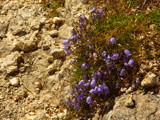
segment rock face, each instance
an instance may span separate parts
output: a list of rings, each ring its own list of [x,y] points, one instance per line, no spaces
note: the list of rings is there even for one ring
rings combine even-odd
[[[154,73],[150,72],[149,73],[148,72],[143,80],[142,79],[141,86],[144,87],[151,87],[156,85],[160,85],[160,83],[159,79]]]
[[[115,105],[113,106],[113,110],[110,111],[103,116],[102,120],[159,120],[160,118],[160,103],[159,98],[160,100],[160,95],[152,95],[148,94],[144,95],[136,94],[138,95],[133,95],[133,97],[131,100],[129,95],[123,95],[115,99]],[[130,107],[126,107],[126,103],[128,100],[126,102],[126,98],[127,98],[129,97],[130,100],[128,101],[132,100],[131,104],[132,103],[135,102],[135,106],[131,108]]]

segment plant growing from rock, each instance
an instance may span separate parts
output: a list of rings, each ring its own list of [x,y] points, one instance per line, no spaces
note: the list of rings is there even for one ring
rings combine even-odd
[[[79,23],[75,25],[74,29],[71,31],[72,35],[68,40],[63,40],[62,44],[64,45],[65,54],[68,56],[72,54],[77,57],[72,63],[75,68],[74,76],[72,81],[73,89],[71,93],[73,97],[66,101],[68,108],[78,110],[83,106],[87,104],[92,104],[92,101],[96,100],[99,97],[107,97],[110,93],[113,94],[120,86],[124,86],[125,83],[130,83],[133,81],[125,81],[125,77],[126,78],[132,74],[130,74],[134,69],[134,59],[132,59],[132,55],[130,51],[126,48],[121,46],[120,44],[116,44],[116,39],[113,35],[110,39],[106,39],[105,33],[105,25],[103,20],[105,19],[105,15],[103,10],[99,10],[95,7],[93,7],[91,13],[89,20],[84,16],[79,17]],[[133,83],[134,87],[135,89],[135,84]]]

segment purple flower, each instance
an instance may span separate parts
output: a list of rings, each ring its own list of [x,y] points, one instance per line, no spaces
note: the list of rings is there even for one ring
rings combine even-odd
[[[93,57],[96,58],[98,57],[97,53],[93,53]]]
[[[94,89],[93,89],[95,94],[98,93],[98,87],[96,85]]]
[[[65,50],[67,51],[70,47],[71,46],[65,46],[64,49]]]
[[[105,64],[107,65],[107,69],[110,73],[112,70],[112,65],[110,64]]]
[[[109,94],[109,89],[107,85],[103,82],[103,87],[105,96]]]
[[[80,96],[81,98],[82,101],[85,97],[84,93],[82,92]]]
[[[71,93],[72,96],[75,92],[75,89],[73,89]]]
[[[92,46],[90,45],[88,45],[91,50],[92,48]]]
[[[106,57],[107,52],[105,51],[103,51],[101,55],[102,57]]]
[[[77,110],[81,109],[80,108],[80,107],[79,103],[76,103],[75,108]]]
[[[99,10],[98,12],[101,16],[103,14],[103,10]]]
[[[136,87],[134,82],[132,85],[133,90],[135,87]]]
[[[97,8],[95,7],[93,7],[91,12],[94,13],[96,12]]]
[[[91,103],[92,99],[91,95],[90,97],[89,95],[86,100],[86,103],[89,104]]]
[[[85,67],[85,63],[81,65],[81,68],[84,69]]]
[[[64,40],[63,39],[62,44],[65,45],[69,44],[69,41],[68,40]]]
[[[92,18],[92,22],[93,21],[96,19],[94,15]]]
[[[90,40],[90,39],[88,39],[87,41],[89,44]]]
[[[79,86],[83,86],[84,80],[81,80],[78,84]]]
[[[95,80],[98,75],[97,74],[97,73],[95,73],[94,72],[93,77]]]
[[[91,87],[95,87],[96,85],[96,80],[94,79],[92,79],[91,83]]]
[[[84,77],[84,80],[88,80],[88,76],[86,74]]]
[[[69,99],[67,99],[66,102],[67,107],[69,107],[70,103]]]
[[[104,90],[100,87],[98,87],[98,96],[100,96],[103,91]]]
[[[80,102],[81,101],[81,97],[78,93],[77,97],[77,101]]]
[[[132,58],[130,61],[129,59],[128,65],[131,67],[133,67],[134,61]]]
[[[87,50],[85,55],[88,56],[89,54],[89,52]]]
[[[88,92],[90,92],[90,94],[94,94],[94,89],[92,89]]]
[[[79,93],[83,92],[83,90],[84,89],[80,88],[78,90]]]
[[[130,51],[127,49],[125,50],[124,51],[124,52],[127,57],[131,55]]]
[[[71,62],[72,65],[75,64],[76,61],[75,60]]]
[[[120,88],[119,87],[119,83],[116,83],[116,89]]]
[[[78,40],[78,36],[76,35],[74,35],[69,38],[73,41],[74,40]]]
[[[81,21],[79,27],[82,28],[84,23],[82,22]]]
[[[74,106],[75,100],[77,98],[73,98],[72,101],[71,105]]]
[[[124,69],[122,69],[120,73],[120,76],[124,76],[126,70]]]
[[[115,53],[117,54],[112,54],[114,55],[110,58],[113,60],[117,60],[119,56],[119,53]]]
[[[67,51],[65,51],[66,56],[69,56],[71,51],[69,50]]]
[[[76,32],[72,29],[71,31],[72,35],[76,35]]]
[[[115,38],[112,37],[109,41],[111,45],[112,44],[113,45],[115,41]]]
[[[98,78],[101,78],[102,76],[101,72],[98,72],[97,74]]]
[[[88,60],[86,58],[86,57],[83,57],[84,61]]]
[[[91,68],[90,67],[89,63],[87,63],[86,66],[87,69]]]
[[[85,87],[89,87],[89,83],[85,83],[84,85]]]
[[[128,63],[124,63],[124,64],[127,68],[129,66]]]
[[[107,72],[105,71],[104,73],[104,77],[106,77],[107,76]]]
[[[139,83],[140,81],[139,77],[136,78],[136,83]]]

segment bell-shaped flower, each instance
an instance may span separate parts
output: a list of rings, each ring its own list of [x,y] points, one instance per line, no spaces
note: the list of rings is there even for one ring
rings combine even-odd
[[[75,90],[74,87],[71,93],[72,96],[75,92]]]
[[[99,10],[98,13],[98,14],[102,15],[103,14],[103,10]]]
[[[93,57],[96,58],[98,57],[97,53],[93,53]]]
[[[69,44],[69,41],[68,40],[64,40],[63,39],[62,44],[65,45]]]
[[[64,49],[66,51],[71,47],[69,46],[65,46]]]
[[[119,83],[116,83],[116,89],[120,88],[119,87]]]
[[[100,96],[103,91],[104,90],[100,87],[98,87],[98,96]]]
[[[75,64],[76,61],[75,60],[71,62],[72,65]]]
[[[115,38],[112,37],[109,41],[109,43],[113,45],[115,41]]]
[[[84,75],[84,80],[88,80],[88,76],[86,75]]]
[[[103,82],[102,86],[103,84],[103,88],[105,96],[109,94],[109,89],[107,85]]]
[[[66,102],[67,107],[69,107],[70,103],[69,99],[67,99]]]
[[[95,86],[94,91],[94,93],[98,93],[98,88],[99,87]]]
[[[119,53],[115,53],[117,54],[112,54],[114,55],[110,58],[113,60],[117,60],[119,56]]]
[[[96,85],[96,80],[94,79],[92,79],[91,84],[90,82],[91,87],[95,87]]]
[[[98,72],[97,74],[98,78],[101,78],[102,76],[101,72]]]
[[[106,51],[103,51],[101,55],[102,57],[106,57],[107,53]]]
[[[92,100],[92,97],[90,96],[89,95],[86,99],[86,103],[89,104],[91,104]]]
[[[133,83],[132,86],[133,90],[136,86],[135,83]]]
[[[94,80],[95,79],[98,77],[97,73],[94,73],[93,76]]]
[[[76,103],[75,108],[77,110],[81,109],[80,108],[80,107],[79,103]]]
[[[79,27],[82,28],[84,23],[82,22],[81,21]]]
[[[88,56],[89,54],[89,52],[87,50],[85,55]]]
[[[76,98],[73,98],[72,101],[71,105],[74,106],[74,105]]]
[[[105,70],[104,75],[105,78],[108,74]]]
[[[133,67],[134,61],[132,58],[130,61],[129,59],[128,65],[131,67]]]
[[[139,83],[140,81],[139,77],[136,78],[136,83]]]
[[[124,76],[126,70],[124,69],[122,69],[120,73],[120,76]]]
[[[91,68],[90,67],[89,63],[87,63],[86,66],[87,69]]]
[[[84,80],[81,80],[78,84],[79,86],[83,86]]]
[[[82,92],[80,96],[81,100],[82,101],[85,97],[84,92]]]
[[[84,91],[83,88],[79,88],[78,91],[80,93]]]
[[[95,7],[93,7],[91,12],[94,13],[96,12],[97,8]]]
[[[124,50],[125,55],[128,57],[132,54],[130,52],[127,48],[126,50]]]
[[[69,56],[71,51],[69,50],[67,51],[65,51],[66,56]]]
[[[86,64],[85,63],[81,65],[82,70],[83,69],[86,68]]]
[[[81,97],[78,93],[77,97],[77,101],[80,102],[81,101]]]
[[[127,68],[129,66],[128,63],[124,63],[124,64]]]
[[[90,39],[88,39],[87,41],[89,44],[90,40]]]
[[[94,89],[92,89],[88,92],[91,94],[94,94],[94,92],[95,94]]]
[[[90,84],[89,83],[85,83],[84,85],[85,87],[89,87]]]

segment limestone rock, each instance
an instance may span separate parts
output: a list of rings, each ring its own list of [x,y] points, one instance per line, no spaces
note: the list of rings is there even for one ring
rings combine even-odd
[[[71,32],[70,32],[73,28],[68,26],[68,25],[65,24],[63,25],[59,28],[58,34],[61,39],[69,39],[67,38],[71,37]]]
[[[49,32],[49,35],[52,37],[54,37],[58,35],[58,31],[57,30],[53,30]]]
[[[125,106],[128,107],[133,107],[134,106],[134,102],[132,98],[132,95],[130,95],[127,99],[126,97]]]
[[[37,44],[33,41],[19,41],[16,46],[17,51],[18,50],[21,50],[25,52],[29,52],[33,51],[37,49]]]
[[[1,23],[0,21],[0,37],[2,37],[2,38],[6,36],[6,34],[8,27],[8,22]]]
[[[14,78],[10,80],[11,85],[14,86],[18,86],[19,84],[19,80],[16,78]]]
[[[8,74],[12,73],[18,70],[18,63],[21,57],[21,54],[17,51],[15,52],[14,52],[7,56],[3,59],[0,60],[0,71],[4,71],[2,72],[7,71],[7,75]]]
[[[53,19],[53,23],[57,25],[60,25],[64,23],[64,19],[63,18],[55,17]]]
[[[52,54],[54,58],[60,58],[65,57],[64,49],[56,46],[51,52],[51,54]]]
[[[142,79],[141,86],[144,87],[149,87],[154,86],[159,84],[159,80],[157,76],[153,73],[152,72],[148,72],[143,80]]]
[[[112,109],[107,113],[103,116],[102,120],[159,120],[160,118],[160,106],[159,101],[160,97],[159,97],[155,95],[150,95],[148,94],[144,95],[136,94],[138,95],[133,95],[133,100],[135,100],[135,107],[131,109],[131,108],[126,107],[125,104],[126,98],[127,98],[131,95],[122,95],[118,97],[115,99],[115,103]]]

